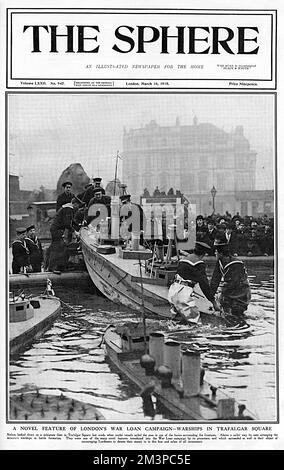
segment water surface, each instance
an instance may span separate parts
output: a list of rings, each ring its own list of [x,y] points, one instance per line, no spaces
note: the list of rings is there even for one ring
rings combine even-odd
[[[107,325],[136,318],[138,314],[122,306],[118,306],[99,295],[76,288],[70,289],[56,289],[56,293],[67,305],[51,329],[27,351],[10,363],[10,392],[25,392],[37,389],[42,393],[59,395],[63,393],[70,397],[97,406],[108,421],[142,421],[152,419],[144,414],[138,389],[107,362],[101,342],[103,332]],[[262,267],[250,273],[250,279],[252,291],[252,301],[248,311],[248,322],[251,326],[250,331],[242,334],[228,334],[224,328],[204,326],[194,334],[177,334],[176,338],[185,343],[193,342],[204,348],[201,358],[203,366],[206,370],[206,379],[243,404],[262,421],[276,421],[276,339],[274,279],[271,269]],[[154,419],[160,421],[172,418],[159,410]],[[39,289],[30,292],[40,293]]]

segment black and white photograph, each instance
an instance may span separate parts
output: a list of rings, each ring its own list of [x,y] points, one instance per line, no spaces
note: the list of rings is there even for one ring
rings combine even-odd
[[[58,421],[63,422],[178,422],[278,422],[277,366],[277,286],[275,272],[277,245],[275,213],[276,167],[276,97],[274,93],[233,92],[135,92],[11,92],[6,95],[7,125],[7,275],[9,295],[7,417],[9,423]]]
[[[0,255],[3,312],[0,332],[1,356],[0,447],[6,450],[45,451],[57,462],[57,451],[66,451],[73,463],[84,453],[87,462],[93,465],[165,464],[202,465],[206,454],[217,451],[211,462],[228,462],[226,451],[242,454],[283,448],[283,322],[281,317],[283,273],[282,158],[283,148],[282,45],[284,8],[280,1],[252,0],[250,6],[243,0],[201,2],[136,0],[80,2],[64,0],[46,5],[34,0],[0,0],[1,107],[0,132],[3,218]]]

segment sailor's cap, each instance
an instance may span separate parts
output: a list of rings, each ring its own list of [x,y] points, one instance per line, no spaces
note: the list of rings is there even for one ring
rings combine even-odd
[[[104,189],[103,188],[99,186],[99,187],[94,188],[94,194],[101,193],[105,192],[104,191]]]
[[[24,227],[20,227],[16,228],[16,233],[18,234],[22,234],[26,232],[26,228]]]
[[[121,196],[120,197],[121,202],[130,201],[131,197],[131,195],[129,194],[125,194]]]
[[[65,189],[66,185],[68,185],[72,186],[72,182],[68,181],[67,181],[63,183],[62,182],[62,187],[64,187]]]

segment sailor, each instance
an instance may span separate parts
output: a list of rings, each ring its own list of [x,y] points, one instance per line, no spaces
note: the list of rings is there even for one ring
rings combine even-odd
[[[30,263],[32,267],[33,272],[41,272],[41,267],[43,260],[43,251],[42,246],[40,241],[36,235],[36,232],[35,225],[32,225],[26,228],[26,236],[25,241],[30,254]]]
[[[51,244],[49,248],[49,257],[47,269],[53,271],[60,271],[65,269],[66,267],[69,255],[67,246],[63,239],[64,231],[68,229],[68,241],[70,241],[70,234],[72,237],[73,232],[76,236],[80,236],[74,225],[74,216],[76,211],[81,203],[81,202],[78,198],[74,197],[71,202],[66,204],[62,206],[60,210],[56,213],[51,225],[50,229],[52,240]]]
[[[84,186],[84,190],[83,192],[76,195],[76,197],[83,201],[83,199],[88,188],[93,187],[93,185],[91,182],[89,183]]]
[[[92,179],[92,183],[90,187],[88,188],[87,189],[82,199],[83,202],[85,202],[87,208],[92,198],[94,197],[95,193],[95,189],[100,188],[102,189],[102,194],[105,194],[105,190],[101,187],[101,184],[102,178],[98,177],[96,177]]]
[[[56,206],[56,212],[58,212],[61,207],[65,204],[70,203],[72,199],[74,196],[72,193],[72,182],[68,181],[67,181],[63,183],[62,186],[64,189],[64,191],[58,196]]]
[[[88,213],[86,217],[87,223],[89,224],[92,220],[96,218],[100,215],[104,218],[105,215],[106,217],[110,216],[110,211],[111,199],[110,197],[105,195],[104,193],[104,189],[102,187],[98,186],[94,188],[93,189],[93,193],[94,195],[89,202],[88,207]],[[90,208],[95,205],[96,204],[101,205],[105,205],[107,210],[107,211],[102,214],[101,213],[99,209],[96,211],[94,207],[91,211]]]
[[[213,294],[215,294],[222,279],[222,284],[220,298],[220,303],[224,313],[240,316],[247,310],[251,297],[250,287],[246,268],[241,260],[236,257],[231,255],[229,246],[225,237],[214,240],[214,244],[217,261],[212,277],[210,285]]]
[[[142,207],[138,204],[131,201],[131,194],[125,194],[120,196],[121,207],[120,210],[120,232],[121,238],[128,241],[131,237],[131,233],[135,233],[139,235],[141,245],[143,242],[143,232],[146,228],[146,219]]]
[[[172,307],[172,312],[177,314],[175,319],[194,323],[198,322],[200,315],[196,303],[194,293],[194,288],[198,283],[206,298],[212,303],[215,310],[220,310],[220,307],[218,303],[215,299],[209,285],[205,270],[205,265],[203,258],[210,250],[210,246],[204,242],[196,241],[193,252],[184,258],[181,258],[178,264],[177,272],[175,276],[173,284],[170,286],[168,294],[168,299]]]
[[[17,235],[17,239],[12,242],[12,253],[13,257],[12,266],[12,270],[13,274],[22,273],[32,271],[32,268],[30,264],[30,260],[29,256],[30,254],[25,240],[26,234],[26,228],[22,227],[18,227],[16,230]]]
[[[89,201],[88,207],[90,207],[92,204],[97,203],[105,204],[106,206],[110,206],[111,202],[111,197],[106,195],[105,196],[105,192],[103,188],[99,186],[95,186],[97,187],[94,187],[94,194],[93,198]]]
[[[52,241],[56,241],[61,240],[66,229],[72,232],[74,231],[73,223],[74,215],[76,211],[79,207],[82,202],[77,197],[73,197],[70,203],[64,204],[55,215],[50,228],[51,235],[52,237]]]

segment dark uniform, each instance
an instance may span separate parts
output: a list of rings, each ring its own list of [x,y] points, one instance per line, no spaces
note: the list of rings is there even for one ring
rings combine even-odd
[[[82,201],[83,201],[83,199],[88,188],[93,187],[93,184],[91,183],[87,183],[89,184],[85,185],[84,190],[82,193],[77,194],[77,196],[76,197]]]
[[[230,313],[234,315],[239,315],[244,313],[248,306],[251,298],[249,282],[246,269],[242,261],[235,257],[230,255],[223,257],[217,261],[212,277],[210,285],[212,292],[215,294],[222,279],[223,281],[221,292],[220,303],[223,308],[225,313]]]
[[[12,242],[12,253],[13,257],[12,266],[12,270],[13,274],[17,274],[24,270],[24,268],[29,266],[30,264],[30,259],[29,255],[30,255],[26,242],[23,238],[23,240],[17,239]]]
[[[88,225],[91,221],[100,216],[100,210],[97,211],[95,215],[93,212],[95,211],[92,211],[92,215],[89,215],[89,210],[92,206],[96,204],[100,204],[105,206],[107,210],[106,217],[109,217],[111,212],[111,197],[104,194],[103,193],[103,188],[99,187],[95,187],[97,188],[93,188],[92,187],[94,196],[89,201],[87,210],[86,219]],[[101,195],[100,197],[96,197],[94,193],[100,193]],[[102,217],[105,214],[101,214]]]
[[[92,206],[92,205],[96,203],[103,204],[110,208],[111,202],[111,197],[103,194],[101,198],[97,199],[99,198],[94,197],[89,201],[88,208]]]
[[[72,198],[74,197],[73,193],[67,194],[64,192],[58,196],[56,204],[56,212],[58,212],[61,207],[66,204],[71,202]]]
[[[41,272],[41,264],[43,260],[43,252],[41,243],[38,237],[33,238],[27,237],[26,236],[25,241],[30,254],[30,263],[34,272]]]
[[[208,300],[213,303],[215,299],[213,294],[210,288],[209,282],[206,274],[205,265],[204,261],[199,259],[199,258],[196,254],[192,253],[185,258],[184,259],[180,259],[177,270],[177,274],[182,278],[192,287],[193,287],[198,283],[203,293]]]
[[[65,229],[72,230],[72,224],[74,216],[74,209],[71,205],[67,204],[59,209],[60,210],[56,213],[54,218],[50,227],[51,237],[52,235],[52,241],[56,241],[61,240]]]
[[[82,202],[84,202],[86,206],[87,208],[92,198],[94,198],[96,188],[97,189],[101,189],[102,193],[105,194],[105,190],[101,187],[101,184],[102,178],[98,177],[94,178],[93,179],[93,184],[92,184],[87,188],[82,198]]]
[[[169,289],[168,296],[168,300],[172,307],[171,311],[177,315],[174,319],[179,320],[197,323],[200,315],[196,302],[194,292],[194,288],[198,283],[206,298],[215,306],[216,306],[214,295],[211,291],[205,270],[205,264],[196,253],[192,253],[185,258],[180,260],[178,266],[174,281]],[[211,248],[207,245],[209,250]]]
[[[68,249],[65,243],[64,244],[63,235],[66,228],[71,234],[73,230],[74,209],[71,205],[67,205],[63,207],[56,213],[51,225],[50,229],[52,240],[49,250],[49,258],[48,269],[53,271],[54,270],[64,270],[67,264],[68,258],[69,256]]]
[[[121,237],[126,240],[130,238],[132,232],[136,231],[140,232],[146,229],[146,218],[142,208],[139,204],[134,203],[130,201],[131,195],[122,195],[120,198],[122,202],[127,202],[126,207],[122,206],[120,211],[122,215],[120,217],[120,229]],[[137,220],[135,226],[130,222],[129,224],[129,220],[133,215],[135,218],[136,214],[140,218]],[[143,233],[140,236],[140,243],[143,244]]]

